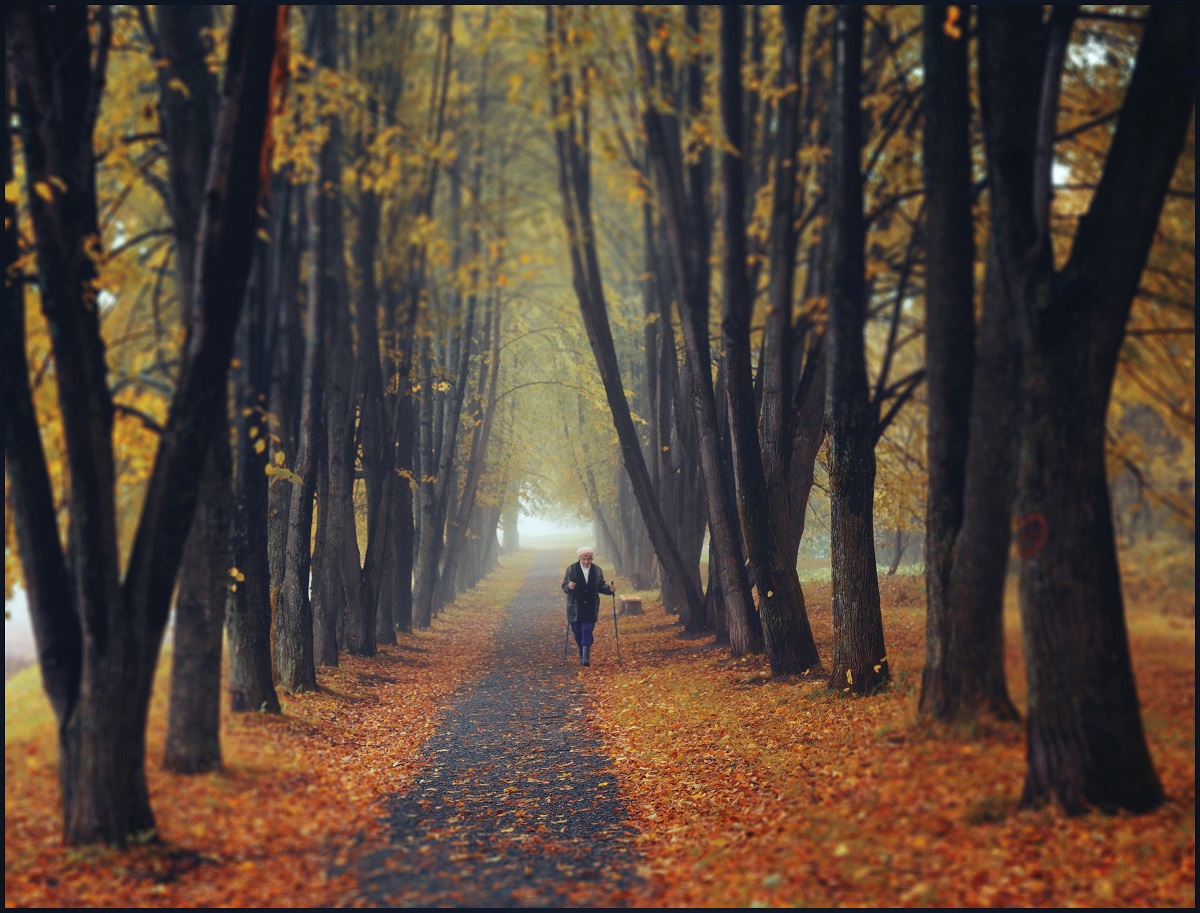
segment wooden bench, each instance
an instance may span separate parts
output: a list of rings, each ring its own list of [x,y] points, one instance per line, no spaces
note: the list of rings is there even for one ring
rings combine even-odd
[[[642,599],[636,597],[623,597],[619,599],[619,614],[624,616],[643,615]]]

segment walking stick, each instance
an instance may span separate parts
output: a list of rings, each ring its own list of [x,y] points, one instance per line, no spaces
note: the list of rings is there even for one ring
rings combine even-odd
[[[619,629],[615,604],[615,591],[611,594],[612,596],[613,616],[617,655],[618,662],[621,661],[619,642]]]

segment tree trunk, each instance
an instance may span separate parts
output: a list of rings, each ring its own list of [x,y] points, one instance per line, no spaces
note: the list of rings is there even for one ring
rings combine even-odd
[[[830,688],[869,695],[889,680],[879,597],[873,523],[875,416],[869,397],[865,364],[864,333],[867,307],[864,268],[865,224],[862,207],[860,83],[864,11],[861,7],[842,6],[837,9],[833,90],[830,207],[830,270],[828,396],[826,424],[829,436],[832,573],[833,650]]]
[[[666,577],[685,592],[681,611],[686,629],[703,622],[692,617],[702,615],[703,597],[696,578],[688,570],[654,493],[622,383],[607,312],[591,214],[588,112],[586,102],[569,123],[555,130],[556,152],[564,220],[571,256],[573,282],[581,313],[616,428],[624,464],[631,479],[646,524]],[[558,111],[561,98],[573,98],[571,73],[564,68],[554,74],[558,84],[551,87],[553,108]],[[564,11],[547,8],[546,39],[550,45],[566,37],[561,21],[556,29],[554,18]],[[558,69],[556,55],[552,54],[552,68]]]
[[[259,175],[280,12],[269,8],[238,8],[232,17],[222,99],[201,216],[191,323],[176,391],[164,428],[123,581],[118,566],[112,450],[112,404],[106,381],[89,238],[98,234],[92,140],[112,31],[109,10],[99,11],[95,71],[85,7],[16,7],[6,11],[6,63],[21,115],[29,196],[45,312],[53,345],[71,483],[68,561],[58,540],[45,463],[33,464],[38,435],[24,360],[22,327],[11,311],[22,301],[6,292],[6,467],[23,491],[14,506],[43,679],[58,720],[64,841],[121,843],[154,830],[144,771],[146,721],[156,662],[217,410],[224,401],[224,382],[252,251]],[[36,191],[52,180],[63,185],[49,200]]]
[[[497,285],[493,285],[485,302],[480,350],[479,382],[470,455],[460,497],[455,498],[456,486],[446,491],[448,521],[443,563],[437,591],[434,597],[439,607],[451,603],[457,595],[457,575],[477,492],[483,473],[496,406],[496,382],[499,372],[499,334],[500,302]],[[461,388],[456,401],[458,408],[449,419],[457,430],[466,391],[470,351],[476,346],[473,336],[484,255],[478,208],[482,202],[485,164],[485,136],[482,128],[487,112],[488,53],[485,46],[480,62],[480,74],[475,103],[475,115],[480,125],[472,156],[473,163],[469,193],[473,202],[471,239],[472,275],[467,317],[461,341],[462,349],[460,379]],[[483,29],[486,33],[490,14],[485,9]],[[491,262],[490,271],[493,277],[499,265]],[[501,229],[496,244],[502,244],[505,238]],[[451,446],[458,440],[456,434],[450,433]],[[446,453],[453,459],[454,455],[452,446]],[[484,348],[490,348],[488,355],[483,355]]]
[[[1027,806],[1055,800],[1071,813],[1094,807],[1145,811],[1156,807],[1164,796],[1146,744],[1130,659],[1105,468],[1105,416],[1126,323],[1193,109],[1195,13],[1189,5],[1152,7],[1100,182],[1080,225],[1064,268],[1055,274],[1050,246],[1050,151],[1057,111],[1057,83],[1075,10],[1056,10],[1051,19],[1041,92],[1014,66],[1026,37],[1014,11],[981,10],[981,67],[993,221],[1004,279],[1016,295],[1024,377],[1021,394],[1026,416],[1019,463],[1017,537],[1021,566],[1021,605],[1029,682],[1028,767],[1022,801]],[[1038,138],[1032,158],[1010,154],[1005,137],[1032,105],[1037,112]]]
[[[226,602],[230,583],[230,531],[232,468],[228,442],[229,421],[222,401],[213,424],[220,435],[209,442],[209,453],[200,481],[200,494],[180,568],[180,579],[176,597],[169,709],[163,762],[166,769],[178,773],[200,773],[221,769],[220,727],[221,679]]]
[[[393,625],[396,631],[413,633],[413,611],[414,519],[414,481],[415,477],[414,444],[414,411],[411,397],[404,392],[407,388],[407,382],[399,395],[397,406],[397,444],[395,453],[397,480],[392,501],[392,533],[393,554],[392,563]]]
[[[725,484],[715,393],[712,383],[709,333],[710,247],[707,188],[708,154],[702,154],[694,163],[686,165],[677,122],[667,124],[655,104],[648,99],[644,113],[647,140],[671,255],[671,268],[691,372],[690,403],[698,433],[698,445],[711,542],[710,561],[715,565],[728,615],[731,652],[735,657],[762,650],[762,633],[741,554],[740,533]],[[651,25],[640,7],[635,16],[639,59],[648,97],[657,87],[670,92],[670,71],[660,79],[649,45]],[[691,118],[699,118],[703,78],[698,56],[693,56],[688,64],[686,110]],[[699,35],[699,8],[693,5],[685,8],[689,32]],[[705,615],[696,611],[688,630],[699,630]]]
[[[656,416],[652,481],[661,512],[672,520],[670,529],[689,574],[695,566],[694,583],[697,592],[701,592],[698,566],[707,522],[706,500],[703,496],[699,462],[691,457],[698,449],[695,415],[685,402],[684,389],[690,390],[690,365],[686,357],[682,365],[678,363],[673,311],[671,305],[669,271],[659,252],[656,239],[663,229],[651,221],[644,221],[643,225],[648,273],[655,303],[653,325],[658,329],[653,407]],[[664,575],[658,575],[663,606],[669,614],[678,614],[684,602],[684,588]],[[652,546],[648,551],[652,562],[656,557]]]
[[[269,283],[271,250],[262,239],[257,240],[255,279],[247,295],[247,307],[241,332],[235,426],[234,471],[235,482],[230,539],[231,576],[226,617],[229,657],[228,688],[232,712],[281,712],[272,676],[270,642],[271,611],[269,562],[267,546],[268,498],[266,441],[269,433],[265,403],[270,378],[266,335],[268,301],[279,283]],[[274,245],[286,245],[283,233],[285,222],[277,216],[271,220],[276,228]]]
[[[231,478],[228,419],[222,402],[214,415],[214,432],[200,482],[200,497],[181,563],[175,604],[174,645],[164,767],[183,774],[220,769],[220,682],[225,600],[228,585]],[[171,209],[176,239],[176,282],[184,327],[192,318],[198,230],[213,133],[213,118],[216,102],[216,79],[207,67],[202,32],[212,25],[211,7],[163,7],[157,10],[159,56],[169,64],[159,69],[160,117],[167,148]]]
[[[430,344],[426,339],[422,344],[423,353],[421,360],[425,376],[420,386],[420,395],[416,405],[418,410],[419,476],[421,488],[418,507],[419,511],[420,538],[417,544],[414,569],[412,623],[415,628],[422,629],[430,627],[432,620],[431,594],[433,581],[436,577],[437,547],[442,538],[442,530],[434,528],[437,522],[435,483],[430,481],[436,471],[436,460],[434,448],[434,398],[433,385],[434,366]]]
[[[287,462],[296,460],[299,448],[299,417],[302,411],[301,396],[306,341],[303,333],[304,311],[301,299],[307,295],[307,290],[300,280],[300,264],[307,244],[308,230],[307,192],[303,184],[292,190],[290,182],[286,191],[289,202],[295,200],[296,218],[283,214],[278,236],[288,235],[287,243],[277,242],[276,253],[281,255],[278,297],[278,322],[274,332],[274,342],[269,348],[271,367],[270,411],[276,419],[276,433],[268,450],[272,465],[281,466]],[[270,570],[272,614],[276,609],[284,577],[291,496],[291,486],[276,475],[268,489],[268,522],[267,545]]]
[[[726,151],[722,158],[722,217],[725,239],[725,306],[722,326],[727,348],[726,382],[735,472],[737,476],[741,524],[757,592],[765,646],[773,676],[801,673],[820,663],[807,615],[793,555],[785,555],[774,532],[759,439],[750,360],[749,333],[753,298],[745,268],[746,254],[744,175],[741,157]],[[743,137],[741,66],[742,8],[723,6],[721,36],[721,107],[723,127],[728,136]],[[735,621],[730,614],[731,638]]]
[[[314,625],[314,661],[319,665],[338,665],[339,628],[344,624],[347,650],[358,655],[374,655],[374,617],[364,618],[360,587],[362,574],[355,524],[353,497],[356,445],[354,438],[355,375],[349,310],[347,306],[341,180],[341,118],[332,113],[327,117],[328,135],[318,157],[317,198],[314,205],[314,293],[322,298],[321,308],[328,337],[323,377],[325,418],[323,477],[318,481],[318,564],[314,563],[313,621]],[[315,57],[317,65],[330,73],[336,69],[338,60],[338,19],[336,6],[314,6]]]
[[[272,637],[275,675],[278,686],[290,694],[316,690],[314,645],[314,620],[310,589],[311,578],[314,501],[324,446],[324,398],[321,378],[325,357],[324,310],[328,302],[317,287],[323,270],[310,268],[302,331],[304,342],[296,452],[289,493],[284,571],[272,624]],[[310,211],[318,215],[308,225],[314,260],[321,256],[319,225],[324,211],[319,186],[309,186]]]
[[[990,254],[977,353],[975,347],[973,272],[975,263],[971,194],[967,43],[945,33],[946,6],[925,7],[926,118],[924,164],[927,193],[927,250],[941,252],[926,264],[926,353],[928,396],[929,487],[926,514],[926,653],[919,712],[942,720],[971,719],[986,710],[1000,719],[1015,720],[1018,715],[1008,696],[1004,670],[1003,603],[1019,426],[1014,393],[1019,362],[1012,305],[998,279],[994,253]],[[1021,65],[1038,68],[1041,49],[1036,22],[1030,22]],[[1035,124],[1008,140],[1032,148]]]

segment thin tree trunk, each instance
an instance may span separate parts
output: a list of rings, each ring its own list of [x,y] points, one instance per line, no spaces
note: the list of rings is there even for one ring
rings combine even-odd
[[[715,393],[712,385],[711,352],[708,327],[710,287],[707,182],[707,154],[686,167],[677,123],[665,124],[656,104],[648,100],[644,114],[648,143],[671,254],[671,263],[687,353],[692,365],[690,399],[698,434],[698,446],[711,541],[710,561],[715,565],[728,615],[731,653],[736,657],[762,649],[762,629],[751,598],[749,581],[741,557],[741,538],[725,484]],[[639,57],[648,95],[660,86],[657,69],[649,47],[651,24],[640,8],[635,14]],[[693,57],[687,68],[687,111],[692,118],[699,118],[702,75],[698,58]],[[699,7],[687,6],[688,29],[694,34],[699,34]],[[669,70],[660,81],[669,91]]]
[[[683,590],[682,620],[689,631],[702,624],[703,598],[697,577],[688,570],[650,484],[650,479],[623,387],[611,331],[596,248],[590,200],[589,124],[587,103],[578,106],[568,125],[558,127],[555,132],[557,161],[564,220],[571,254],[573,282],[581,313],[619,439],[623,461],[637,495],[640,508],[667,580]],[[552,87],[552,105],[558,112],[561,98],[574,98],[570,73],[563,68],[554,74],[558,84]],[[564,11],[547,8],[546,37],[550,45],[565,38],[565,27],[556,28],[554,18]],[[558,69],[557,55],[552,54],[552,69]]]
[[[255,280],[247,294],[247,307],[241,330],[235,446],[235,487],[230,537],[231,574],[226,621],[229,652],[228,688],[232,712],[281,712],[272,677],[270,643],[271,608],[269,559],[267,550],[268,490],[266,471],[268,464],[266,442],[269,432],[265,402],[270,377],[266,333],[268,301],[277,284],[268,282],[272,258],[269,246],[262,239],[257,240]],[[284,223],[277,216],[270,221],[279,229]],[[275,245],[287,243],[277,230]],[[280,204],[286,212],[286,200]]]

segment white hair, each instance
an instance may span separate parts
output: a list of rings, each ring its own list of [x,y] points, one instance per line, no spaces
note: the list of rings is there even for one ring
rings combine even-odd
[[[589,546],[585,546],[577,549],[577,557],[581,557],[585,554],[594,555],[594,549]]]

